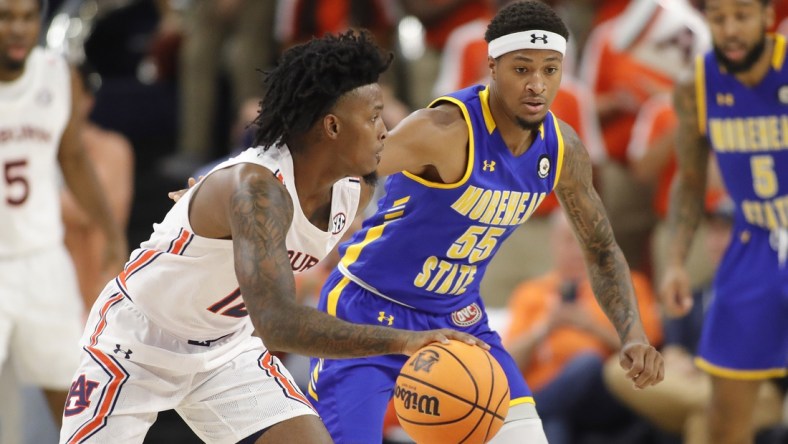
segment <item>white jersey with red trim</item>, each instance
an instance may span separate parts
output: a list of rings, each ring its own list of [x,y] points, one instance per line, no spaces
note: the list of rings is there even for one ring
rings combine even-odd
[[[0,258],[18,256],[62,243],[63,229],[60,212],[58,152],[61,138],[71,113],[71,89],[69,68],[64,59],[53,51],[41,48],[34,48],[26,61],[24,72],[20,78],[10,82],[0,82],[0,176],[0,236]]]
[[[161,223],[155,224],[152,236],[133,252],[124,270],[116,279],[116,283],[122,292],[155,323],[182,338],[199,341],[209,341],[238,331],[249,321],[235,273],[232,241],[195,236],[188,219],[188,208],[198,184],[187,192],[172,208]],[[329,232],[314,227],[303,213],[295,188],[292,157],[287,147],[264,149],[257,147],[248,149],[239,155],[218,165],[207,174],[241,163],[254,163],[269,169],[284,184],[292,199],[294,209],[293,220],[285,239],[294,273],[302,272],[314,266],[332,250],[349,227],[358,208],[360,193],[360,181],[354,178],[344,178],[333,185]]]

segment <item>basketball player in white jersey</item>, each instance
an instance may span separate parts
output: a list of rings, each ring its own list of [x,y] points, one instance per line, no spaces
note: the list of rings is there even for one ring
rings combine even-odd
[[[103,229],[109,241],[104,265],[114,272],[120,270],[127,253],[124,236],[114,223],[108,206],[98,187],[95,174],[81,146],[78,79],[61,56],[44,49],[35,47],[40,29],[41,12],[39,0],[0,0],[0,334],[0,364],[10,355],[21,380],[42,387],[58,422],[71,380],[80,358],[75,350],[83,324],[83,305],[79,295],[72,264],[64,247],[59,198],[60,169],[67,185],[85,210]]]
[[[140,443],[160,410],[175,409],[198,436],[208,443],[327,443],[332,441],[322,422],[281,363],[268,350],[279,350],[313,356],[340,358],[388,354],[411,354],[430,342],[456,339],[487,347],[472,336],[447,329],[419,332],[350,324],[295,302],[294,274],[311,268],[329,253],[370,199],[375,172],[387,132],[380,116],[384,105],[377,78],[391,63],[365,35],[350,33],[336,37],[328,36],[285,51],[279,65],[267,74],[267,89],[258,118],[257,145],[216,167],[179,199],[147,241],[134,251],[123,272],[107,285],[92,309],[82,341],[83,357],[65,407],[60,443]]]

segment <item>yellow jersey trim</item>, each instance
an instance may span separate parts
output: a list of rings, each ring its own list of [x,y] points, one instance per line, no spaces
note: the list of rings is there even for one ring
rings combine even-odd
[[[404,210],[394,212],[385,214],[383,219],[387,221],[393,219],[398,218],[404,215]]]
[[[774,69],[780,71],[784,63],[786,54],[786,41],[784,36],[780,34],[774,34],[774,45],[771,64]]]
[[[695,81],[697,109],[698,127],[700,134],[706,136],[706,119],[707,115],[706,100],[705,68],[704,59],[701,55],[696,57]]]
[[[699,357],[695,357],[695,365],[704,371],[714,376],[722,377],[730,379],[743,380],[760,380],[788,376],[788,370],[785,368],[776,368],[764,370],[741,370],[731,369],[714,365]]]
[[[408,196],[401,198],[393,202],[392,206],[395,207],[404,204],[408,202],[411,196]]]
[[[360,242],[349,246],[340,262],[343,266],[348,267],[358,259],[363,248],[370,243],[382,236],[385,223],[371,228],[367,232],[365,238]]]
[[[316,391],[316,384],[319,378],[319,373],[322,368],[323,362],[322,357],[318,362],[313,371],[308,385],[308,393],[314,400],[319,401],[318,395]]]
[[[336,311],[338,303],[338,300],[346,286],[351,282],[349,278],[345,277],[328,293],[327,309],[327,313],[332,316],[336,317]]]
[[[455,104],[460,108],[469,131],[468,160],[465,172],[463,176],[458,182],[449,184],[440,183],[429,181],[425,179],[404,170],[402,174],[410,179],[427,187],[441,189],[454,189],[463,185],[470,177],[473,170],[475,147],[474,133],[468,111],[464,103],[452,97],[442,97],[430,103],[430,107],[437,103],[445,101]]]
[[[555,115],[552,113],[550,113],[552,116],[556,133],[558,144],[557,162],[556,173],[553,188],[557,186],[562,170],[565,149],[564,140],[562,133],[560,129],[559,122]],[[544,125],[540,126],[543,130]]]
[[[510,408],[515,406],[518,405],[527,403],[536,405],[533,397],[519,397],[521,398],[512,399],[509,404]]]
[[[496,124],[492,116],[489,104],[489,85],[487,85],[478,95],[480,99],[483,116],[488,133],[492,134],[496,127]]]

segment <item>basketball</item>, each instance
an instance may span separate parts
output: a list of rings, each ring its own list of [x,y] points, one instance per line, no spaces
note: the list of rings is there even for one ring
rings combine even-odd
[[[424,347],[410,357],[401,370],[394,389],[394,403],[396,414],[403,429],[419,444],[442,443],[457,443],[470,444],[487,442],[495,435],[503,424],[509,408],[510,394],[506,375],[494,357],[483,348],[452,340],[448,345],[434,343]]]

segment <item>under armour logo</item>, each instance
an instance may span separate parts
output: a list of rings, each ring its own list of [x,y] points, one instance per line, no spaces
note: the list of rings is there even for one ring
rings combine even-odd
[[[495,169],[496,162],[494,161],[490,161],[484,160],[483,163],[483,171],[494,171]]]
[[[131,354],[133,353],[130,349],[128,350],[122,350],[120,344],[116,344],[116,349],[113,351],[115,354],[120,353],[124,353],[125,357],[125,359],[129,359]]]
[[[394,320],[394,316],[392,315],[386,315],[385,312],[381,311],[380,310],[378,318],[378,321],[382,323],[387,322],[387,326],[392,326]]]
[[[533,33],[531,35],[531,43],[536,43],[537,40],[541,40],[543,44],[547,44],[548,42],[548,37],[546,34],[542,34],[544,35],[540,37]]]

